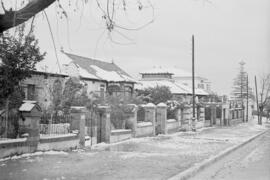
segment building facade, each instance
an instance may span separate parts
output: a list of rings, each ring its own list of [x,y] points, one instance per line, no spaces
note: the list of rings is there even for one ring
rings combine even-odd
[[[34,71],[31,78],[27,78],[27,79],[21,82],[21,86],[24,92],[26,100],[34,100],[38,102],[43,110],[49,108],[52,102],[52,92],[54,83],[60,83],[64,89],[65,82],[70,78],[75,77],[79,78],[87,93],[88,97],[98,96],[105,99],[106,95],[119,96],[123,96],[127,97],[132,96],[134,88],[135,80],[114,63],[110,63],[98,60],[94,60],[89,58],[79,56],[62,52],[71,61],[67,64],[62,64],[62,69],[61,73],[53,73],[38,71]]]

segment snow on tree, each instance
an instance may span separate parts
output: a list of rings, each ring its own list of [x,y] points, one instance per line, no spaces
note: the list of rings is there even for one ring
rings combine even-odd
[[[237,100],[242,101],[242,100],[247,98],[248,97],[250,99],[254,99],[254,95],[253,94],[252,89],[247,82],[248,82],[248,75],[244,68],[245,63],[246,62],[242,61],[238,64],[240,64],[240,70],[236,77],[235,79],[234,77],[233,87],[231,88],[233,88],[231,93],[231,97],[233,100]],[[247,91],[248,89],[248,93]]]

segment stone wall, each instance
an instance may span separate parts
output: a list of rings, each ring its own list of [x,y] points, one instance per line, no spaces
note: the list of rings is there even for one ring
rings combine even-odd
[[[64,135],[50,136],[42,137],[41,135],[40,141],[37,148],[38,151],[59,150],[66,150],[75,149],[79,147],[79,139],[78,135],[74,134],[68,134]]]
[[[169,133],[173,133],[178,131],[179,129],[179,124],[177,120],[173,119],[169,119],[168,121],[167,119],[167,132]]]
[[[0,142],[0,158],[4,158],[9,156],[22,154],[26,153],[30,153],[33,151],[30,148],[26,138],[22,138],[20,139],[15,139],[11,140],[9,139],[1,141]]]
[[[148,124],[144,123],[138,123],[136,131],[136,137],[142,137],[153,136],[154,132],[154,127],[152,123],[150,121]]]
[[[110,139],[110,143],[113,143],[126,140],[132,138],[132,131],[129,129],[118,129],[116,130],[111,130]]]

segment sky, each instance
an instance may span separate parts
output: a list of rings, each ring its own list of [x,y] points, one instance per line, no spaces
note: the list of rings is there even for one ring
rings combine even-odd
[[[149,7],[140,12],[133,7],[135,0],[129,0],[130,5],[125,12],[119,10],[118,14],[116,17],[119,25],[131,28],[139,27],[145,24],[154,19],[154,21],[142,29],[136,30],[125,30],[117,27],[111,34],[106,30],[102,16],[94,0],[89,0],[86,5],[82,5],[80,2],[69,5],[69,1],[60,1],[67,13],[68,19],[59,16],[59,9],[55,4],[46,9],[57,51],[59,52],[61,48],[68,52],[101,60],[110,62],[114,62],[135,78],[139,78],[139,72],[156,67],[175,67],[191,71],[191,38],[194,33],[195,39],[195,66],[196,74],[208,78],[212,85],[213,91],[222,94],[229,94],[232,89],[233,80],[239,70],[239,62],[243,60],[246,62],[245,68],[249,75],[251,83],[250,85],[253,89],[254,85],[253,79],[256,74],[259,77],[266,73],[270,72],[270,0],[165,0],[152,0],[152,6],[148,5],[146,0],[141,1]],[[36,36],[39,40],[39,44],[42,50],[48,52],[43,64],[49,64],[54,67],[57,67],[53,44],[46,16],[42,13],[35,18],[35,32]]]

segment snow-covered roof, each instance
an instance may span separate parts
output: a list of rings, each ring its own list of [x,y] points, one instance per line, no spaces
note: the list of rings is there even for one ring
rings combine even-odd
[[[185,89],[179,86],[172,81],[165,80],[149,81],[144,81],[142,80],[138,82],[139,83],[135,85],[135,89],[142,89],[149,88],[153,88],[157,86],[165,86],[169,87],[171,92],[174,94],[188,94],[189,92]]]
[[[19,111],[28,112],[30,112],[35,106],[39,106],[35,103],[38,103],[35,101],[23,101],[23,104],[20,106]]]
[[[174,74],[167,69],[168,68],[159,67],[155,67],[151,69],[150,69],[140,72],[140,74]]]
[[[131,82],[137,82],[133,78],[114,63],[113,62],[111,63],[93,59],[76,55],[68,53],[64,53],[67,57],[71,59],[71,63],[74,63],[77,67],[80,76],[86,78],[97,79],[116,82],[122,81]]]
[[[192,73],[189,71],[184,70],[180,68],[172,67],[155,67],[151,69],[149,69],[145,71],[140,72],[140,74],[172,74],[173,78],[180,77],[192,77]],[[195,77],[198,78],[206,79],[199,75],[195,73]]]
[[[62,75],[78,75],[84,78],[96,79],[97,80],[104,80],[114,82],[124,81],[127,82],[136,82],[136,80],[134,79],[128,74],[118,66],[114,63],[106,62],[103,61],[90,58],[84,57],[61,51],[62,52],[57,52],[58,59],[59,61],[59,65],[56,61],[52,63],[51,59],[55,59],[55,55],[49,54],[43,61],[39,62],[36,66],[36,70],[39,72],[52,73]],[[73,64],[76,69],[77,72],[72,72],[68,70],[68,67]]]
[[[174,94],[192,94],[192,88],[183,84],[174,81],[168,80],[141,80],[137,83],[139,84],[135,84],[135,89],[140,89],[151,88],[149,87],[153,88],[157,86],[165,86],[169,87],[171,92]],[[198,95],[209,95],[207,92],[201,89],[197,89],[196,87],[195,92],[195,94]]]

